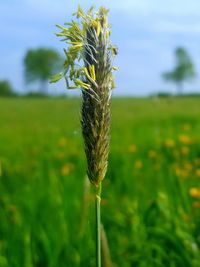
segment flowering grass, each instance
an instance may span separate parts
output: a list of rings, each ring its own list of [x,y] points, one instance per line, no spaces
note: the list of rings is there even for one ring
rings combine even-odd
[[[102,200],[102,214],[112,261],[117,266],[127,267],[132,266],[187,266],[198,267],[200,260],[200,215],[200,137],[199,100],[194,98],[166,99],[157,100],[153,99],[121,99],[113,99],[112,108],[113,117],[111,131],[110,162],[107,177],[104,182],[105,191]],[[79,234],[81,221],[83,192],[86,166],[79,122],[79,111],[80,99],[36,99],[32,100],[24,99],[0,99],[1,124],[0,139],[0,189],[1,193],[0,202],[0,266],[4,267],[61,266],[84,266],[91,267],[95,265],[94,248],[93,217],[93,193],[88,193],[89,210],[83,232]]]

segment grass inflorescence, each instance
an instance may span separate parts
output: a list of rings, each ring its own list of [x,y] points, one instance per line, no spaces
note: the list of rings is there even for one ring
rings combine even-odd
[[[86,14],[79,6],[75,15],[79,21],[75,22],[67,23],[68,27],[58,26],[62,31],[57,35],[64,38],[69,46],[65,53],[66,59],[63,72],[53,77],[51,82],[55,82],[64,76],[67,87],[73,89],[78,88],[82,88],[82,100],[81,123],[87,161],[87,174],[90,181],[97,188],[96,195],[96,260],[97,258],[96,266],[101,267],[101,216],[100,212],[101,200],[102,181],[104,178],[107,170],[109,149],[110,131],[110,104],[111,92],[114,86],[113,69],[113,59],[116,54],[116,48],[110,44],[110,26],[107,18],[108,10],[102,7],[95,14],[92,7]],[[71,86],[69,80],[73,83]]]

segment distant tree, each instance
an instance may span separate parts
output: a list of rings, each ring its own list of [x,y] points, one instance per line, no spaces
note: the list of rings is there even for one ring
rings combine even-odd
[[[38,81],[40,82],[40,92],[44,94],[48,93],[47,92],[47,86],[49,78],[56,72],[58,71],[61,66],[62,62],[62,60],[60,56],[55,50],[46,48],[41,48],[37,49],[32,49],[28,50],[24,58],[25,76],[25,82],[30,83]]]
[[[180,47],[175,50],[176,64],[173,70],[172,71],[163,73],[163,77],[166,81],[170,81],[175,83],[177,85],[178,93],[178,94],[182,94],[184,82],[192,79],[195,78],[195,72],[194,65],[190,56],[186,50],[184,48]]]
[[[3,81],[0,81],[0,96],[11,96],[15,95],[9,82],[5,80],[1,80]]]

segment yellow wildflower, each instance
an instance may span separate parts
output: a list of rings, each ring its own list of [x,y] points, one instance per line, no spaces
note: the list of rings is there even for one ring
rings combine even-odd
[[[164,143],[166,147],[167,147],[171,148],[175,146],[175,141],[172,139],[168,139],[164,141],[166,142]]]
[[[64,137],[61,137],[58,141],[58,145],[62,147],[66,146],[67,141],[66,140]]]
[[[193,168],[192,164],[188,162],[185,162],[184,166],[187,171],[191,171]]]
[[[200,190],[198,188],[192,187],[191,189],[190,187],[189,193],[192,198],[200,198]]]
[[[184,155],[188,155],[190,150],[190,148],[185,146],[184,146],[180,148],[181,154]]]
[[[195,208],[200,208],[200,202],[196,201],[195,201],[192,203],[192,207]]]
[[[181,169],[178,167],[177,166],[175,170],[176,176],[180,177],[182,173]]]
[[[64,175],[64,176],[69,174],[72,170],[73,169],[73,165],[71,164],[67,164],[69,163],[65,164],[64,164],[61,170],[62,175]]]
[[[158,153],[154,150],[150,150],[148,153],[149,158],[156,158],[157,154]]]
[[[191,144],[191,138],[189,136],[185,135],[180,135],[179,137],[179,141],[184,144]]]
[[[200,177],[200,169],[197,169],[195,172],[196,176]]]
[[[142,161],[140,160],[136,160],[134,164],[134,167],[137,169],[141,169],[143,165]]]
[[[182,177],[183,178],[188,177],[188,174],[189,176],[188,170],[179,168],[180,167],[176,167],[175,172],[176,176],[178,177]]]
[[[129,147],[128,151],[131,153],[135,153],[137,150],[137,146],[135,144],[131,144]]]

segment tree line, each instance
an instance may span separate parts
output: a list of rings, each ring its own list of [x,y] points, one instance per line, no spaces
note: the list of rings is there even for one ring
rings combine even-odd
[[[39,83],[39,89],[38,91],[40,95],[47,95],[47,88],[50,77],[61,69],[63,63],[63,59],[57,51],[53,49],[47,48],[40,48],[36,49],[29,49],[26,53],[23,61],[24,67],[24,79],[27,85],[33,83]],[[196,73],[193,61],[186,49],[182,47],[178,47],[175,51],[175,65],[173,69],[162,74],[162,78],[166,81],[172,82],[176,85],[177,89],[177,94],[180,95],[183,93],[184,83],[192,80],[196,77]],[[3,80],[0,83],[0,96],[13,96],[17,95],[14,91],[9,81]]]
[[[184,48],[180,47],[175,50],[175,64],[174,68],[170,71],[166,72],[163,73],[162,76],[166,81],[170,81],[176,84],[177,88],[177,94],[180,95],[183,93],[184,82],[193,80],[196,76],[196,73],[193,62],[189,54]]]
[[[39,48],[37,49],[29,49],[26,53],[23,61],[24,67],[24,78],[26,85],[30,84],[35,83],[39,84],[39,88],[38,91],[40,95],[47,95],[47,90],[48,82],[51,76],[62,68],[63,60],[59,53],[56,50],[48,48]],[[0,81],[0,96],[13,96],[17,95],[14,91],[9,81],[3,80],[4,81]]]

